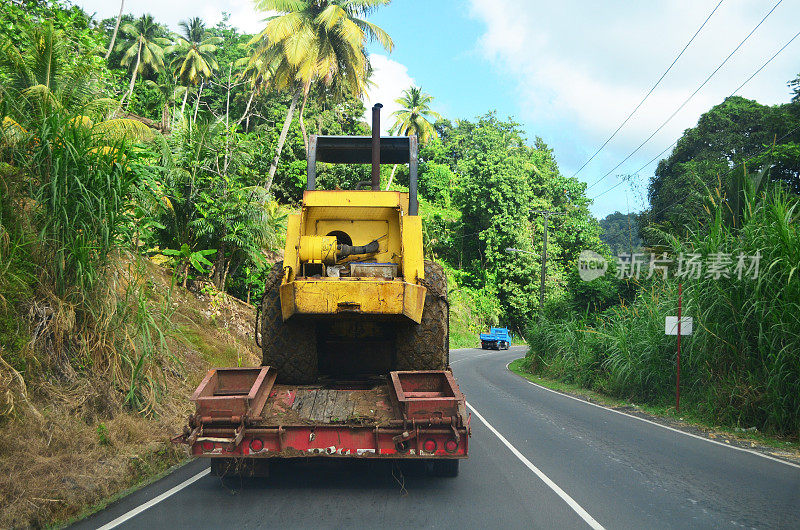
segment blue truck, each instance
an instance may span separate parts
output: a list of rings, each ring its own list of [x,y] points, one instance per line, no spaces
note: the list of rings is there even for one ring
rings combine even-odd
[[[507,328],[500,328],[492,327],[489,333],[480,333],[481,347],[483,349],[494,349],[498,350],[505,349],[507,350],[510,346],[511,336]]]

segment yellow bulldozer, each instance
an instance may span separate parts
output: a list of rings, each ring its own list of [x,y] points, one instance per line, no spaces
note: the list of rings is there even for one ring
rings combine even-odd
[[[417,188],[418,152],[416,137],[379,137],[380,105],[373,107],[373,137],[333,136],[310,136],[307,162],[308,182],[299,213],[288,216],[284,259],[274,267],[267,281],[258,319],[264,365],[276,367],[280,383],[307,384],[322,378],[338,379],[384,374],[394,370],[442,370],[448,367],[448,316],[446,278],[440,265],[424,260],[422,226],[418,210]],[[371,181],[360,183],[370,189],[322,191],[316,189],[316,167],[318,162],[372,165]],[[409,192],[379,191],[379,169],[381,164],[409,164]]]

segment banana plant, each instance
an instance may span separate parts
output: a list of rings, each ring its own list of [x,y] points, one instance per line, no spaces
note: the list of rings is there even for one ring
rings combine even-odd
[[[179,250],[171,249],[162,250],[162,254],[174,257],[178,263],[179,268],[183,270],[183,279],[181,283],[182,287],[186,287],[189,275],[190,267],[203,274],[209,273],[213,265],[205,256],[216,254],[217,250],[211,249],[192,251],[188,245],[184,243]]]

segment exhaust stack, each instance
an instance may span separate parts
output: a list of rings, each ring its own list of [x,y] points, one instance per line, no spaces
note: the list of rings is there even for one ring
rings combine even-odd
[[[380,191],[380,109],[384,106],[380,103],[376,103],[372,109],[372,162],[371,185],[371,189],[374,191]]]

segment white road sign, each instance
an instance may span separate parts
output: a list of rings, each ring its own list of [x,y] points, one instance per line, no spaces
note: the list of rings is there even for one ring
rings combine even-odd
[[[665,321],[665,335],[678,335],[678,316],[666,316]],[[693,317],[681,317],[681,336],[692,335],[693,325]]]

